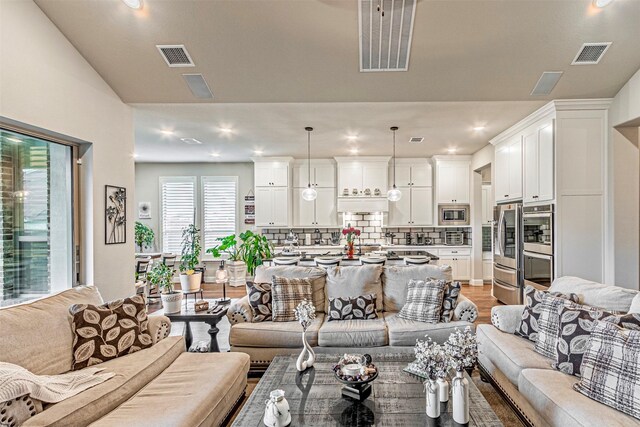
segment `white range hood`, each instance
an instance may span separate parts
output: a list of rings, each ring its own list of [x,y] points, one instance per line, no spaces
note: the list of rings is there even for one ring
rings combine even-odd
[[[389,200],[385,197],[351,196],[337,197],[337,211],[340,213],[364,213],[385,212],[389,212]]]

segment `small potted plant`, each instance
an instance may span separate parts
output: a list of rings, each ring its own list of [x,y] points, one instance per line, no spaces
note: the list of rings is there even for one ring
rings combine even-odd
[[[357,229],[351,226],[350,222],[345,229],[342,230],[342,234],[346,237],[347,243],[347,258],[353,258],[354,254],[354,243],[356,237],[360,236],[361,232]]]
[[[156,263],[148,274],[148,278],[151,284],[156,286],[161,292],[161,298],[164,312],[168,314],[173,313],[177,313],[181,311],[182,299],[183,298],[182,293],[174,290],[172,280],[174,270],[162,263]]]
[[[264,259],[271,257],[272,251],[271,245],[265,237],[259,234],[256,234],[251,231],[246,231],[238,236],[232,235],[216,239],[221,243],[217,246],[206,250],[206,252],[211,254],[214,258],[221,258],[223,254],[227,254],[226,266],[229,273],[229,284],[232,286],[241,286],[245,284],[247,274],[253,276],[257,266],[261,265]]]
[[[136,244],[139,249],[139,252],[143,252],[143,248],[149,248],[153,243],[155,237],[154,233],[152,229],[146,225],[136,220],[135,224],[135,228],[134,239]]]
[[[181,273],[180,278],[181,288],[183,292],[194,292],[199,290],[201,285],[202,272],[196,272],[195,270],[200,261],[201,248],[200,241],[200,230],[193,224],[183,229],[182,236],[182,246],[181,261],[179,267]]]

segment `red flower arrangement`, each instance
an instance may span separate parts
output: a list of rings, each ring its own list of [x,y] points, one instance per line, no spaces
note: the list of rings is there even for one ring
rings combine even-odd
[[[342,230],[342,234],[345,236],[348,243],[352,243],[355,239],[355,237],[360,236],[361,232],[361,231],[353,227],[351,227],[351,224],[348,224],[347,227]]]

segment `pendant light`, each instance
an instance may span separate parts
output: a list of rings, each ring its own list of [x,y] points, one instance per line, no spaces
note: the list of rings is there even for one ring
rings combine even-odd
[[[308,134],[308,185],[306,189],[302,193],[302,198],[306,201],[314,201],[317,197],[317,191],[311,187],[310,174],[311,176],[310,153],[310,134],[313,129],[312,127],[304,127]]]
[[[396,142],[396,131],[398,130],[398,126],[393,126],[389,128],[393,133],[393,187],[387,193],[387,197],[389,201],[395,202],[400,200],[402,196],[401,192],[396,186],[396,156],[395,152]]]

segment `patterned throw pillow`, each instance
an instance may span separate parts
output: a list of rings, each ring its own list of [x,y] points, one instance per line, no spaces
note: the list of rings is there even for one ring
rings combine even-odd
[[[620,326],[627,329],[631,329],[640,330],[640,314],[630,314],[618,316],[603,310],[597,310],[593,311],[576,308],[576,309],[561,307],[559,318],[559,334],[557,342],[557,351],[556,362],[552,364],[554,368],[571,375],[581,376],[580,369],[585,351],[587,347],[589,338],[594,327],[600,319]]]
[[[636,418],[640,419],[640,367],[640,331],[623,329],[611,322],[597,322],[592,331],[582,362],[582,377],[580,382],[574,385],[574,389],[590,398]]]
[[[248,290],[249,302],[253,312],[253,322],[272,321],[272,299],[271,284],[265,283],[259,283],[247,282],[246,285]]]
[[[72,327],[74,333],[73,348],[73,364],[72,369],[76,370],[101,363],[152,346],[152,337],[147,333],[148,321],[144,296],[137,295],[129,298],[112,301],[100,306],[81,304],[72,305],[69,310],[73,318]]]
[[[456,281],[457,282],[449,282],[445,288],[443,299],[443,303],[442,308],[441,317],[440,321],[446,323],[450,322],[453,317],[454,311],[457,305],[458,297],[460,295],[461,287],[461,283]]]
[[[376,305],[376,295],[373,294],[354,297],[343,297],[329,298],[329,308],[328,321],[345,320],[362,320],[377,319],[378,317],[375,307]]]
[[[296,320],[294,311],[298,304],[304,300],[312,301],[312,287],[311,282],[308,278],[298,279],[273,276],[271,289],[272,293],[272,320],[277,322],[292,321]]]
[[[524,291],[525,308],[523,312],[521,321],[514,334],[528,339],[536,343],[538,335],[538,323],[541,309],[541,305],[543,298],[547,293],[558,297],[567,299],[576,303],[579,303],[579,296],[576,294],[571,294],[567,295],[557,292],[550,293],[546,291],[539,290],[531,286],[527,286]]]
[[[425,282],[420,280],[410,280],[407,287],[407,295],[406,302],[397,317],[409,320],[431,323],[438,323],[441,317],[441,314],[445,287],[447,282],[443,280],[430,279]]]

